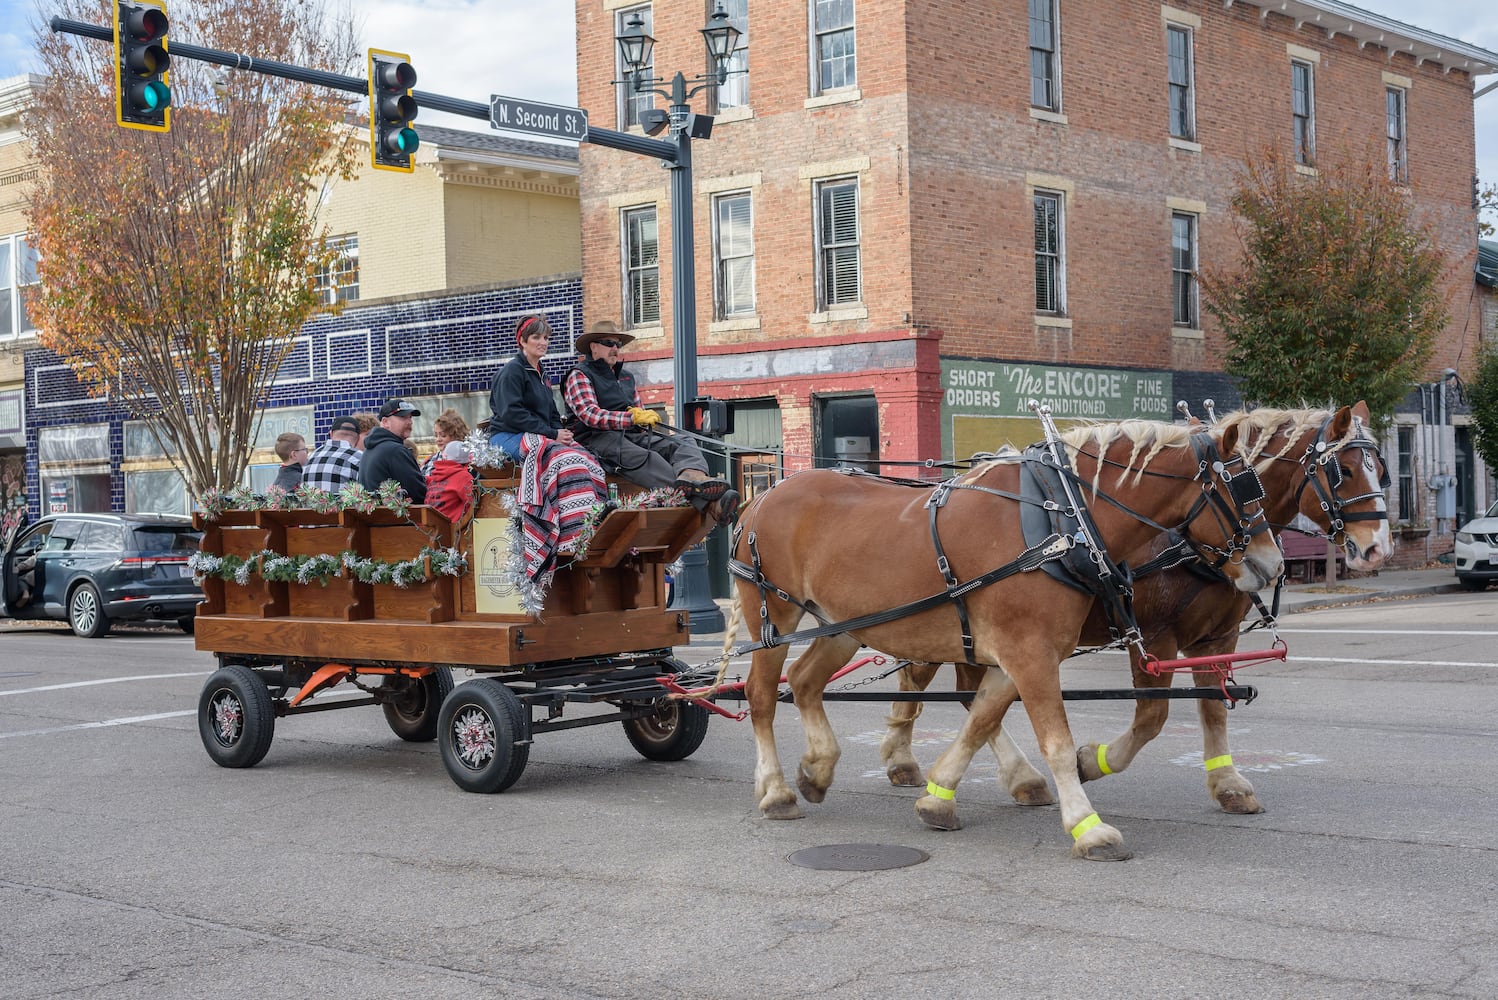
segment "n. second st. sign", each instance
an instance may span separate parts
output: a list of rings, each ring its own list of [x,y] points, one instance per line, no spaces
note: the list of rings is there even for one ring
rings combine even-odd
[[[545,104],[496,95],[491,95],[491,128],[547,136],[581,142],[586,139],[588,126],[587,112],[583,109]]]

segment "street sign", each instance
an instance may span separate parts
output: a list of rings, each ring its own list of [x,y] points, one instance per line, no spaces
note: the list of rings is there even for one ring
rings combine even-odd
[[[491,94],[490,124],[496,129],[548,136],[580,142],[586,140],[588,127],[586,110],[527,101]]]

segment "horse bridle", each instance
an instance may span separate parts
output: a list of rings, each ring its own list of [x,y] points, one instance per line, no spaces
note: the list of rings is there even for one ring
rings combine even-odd
[[[1357,435],[1332,446],[1325,439],[1331,420],[1330,416],[1322,425],[1315,440],[1309,444],[1299,461],[1305,468],[1305,476],[1295,494],[1295,504],[1298,508],[1306,487],[1310,486],[1316,492],[1321,509],[1327,514],[1329,529],[1325,536],[1338,545],[1346,544],[1346,522],[1387,520],[1387,511],[1344,511],[1346,506],[1383,497],[1391,483],[1391,478],[1376,441],[1362,435],[1360,424]],[[1378,480],[1379,489],[1347,498],[1337,495],[1345,480],[1337,457],[1342,451],[1353,448],[1371,452],[1381,470]],[[1324,474],[1318,475],[1317,468],[1324,468]]]
[[[1202,491],[1179,527],[1184,530],[1205,510],[1210,510],[1219,528],[1229,539],[1225,548],[1200,541],[1187,532],[1181,532],[1186,543],[1204,563],[1216,570],[1229,563],[1241,564],[1254,538],[1270,529],[1262,505],[1266,495],[1256,469],[1239,454],[1224,460],[1210,434],[1193,434],[1190,439],[1198,461],[1198,470],[1192,481],[1201,481]],[[1226,489],[1231,504],[1222,495],[1209,472],[1214,473]],[[1249,514],[1248,508],[1257,504],[1259,509]]]

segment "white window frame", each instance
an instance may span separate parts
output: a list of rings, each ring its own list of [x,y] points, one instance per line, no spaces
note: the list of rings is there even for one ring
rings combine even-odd
[[[811,92],[813,96],[857,87],[857,49],[855,0],[808,0],[808,19],[810,35],[809,49]],[[843,42],[849,50],[823,59],[823,44],[835,45]],[[844,12],[848,15],[846,20],[832,21],[827,15]],[[829,78],[824,81],[824,62],[829,67]]]
[[[360,295],[359,260],[359,243],[357,234],[346,234],[327,239],[327,247],[336,254],[327,265],[318,269],[315,276],[316,287],[324,305],[331,306],[339,302],[357,301]]]
[[[1409,161],[1407,135],[1407,88],[1387,84],[1385,91],[1386,138],[1390,181],[1398,185],[1409,185]]]
[[[856,175],[818,179],[814,185],[813,197],[814,235],[816,251],[816,284],[817,310],[822,313],[835,308],[859,304],[863,301],[862,290],[862,264],[861,185]],[[824,213],[823,202],[832,190],[852,188],[854,203],[854,238],[828,241],[823,221]],[[855,262],[856,277],[855,297],[833,300],[827,279],[828,264],[834,256],[845,255],[850,248]]]
[[[0,342],[35,335],[36,327],[25,310],[23,301],[26,291],[39,283],[36,274],[37,254],[24,232],[0,237],[0,246],[6,250],[6,260],[0,263],[0,295],[8,309],[7,325],[0,329]]]
[[[1063,191],[1039,188],[1032,191],[1032,220],[1036,235],[1034,247],[1034,295],[1035,313],[1045,315],[1066,316],[1066,250],[1065,229],[1066,195]],[[1040,227],[1036,220],[1043,203],[1054,203],[1054,249],[1040,244]],[[1050,285],[1053,293],[1049,301],[1042,302],[1040,278],[1042,264],[1045,260],[1051,262]]]
[[[1172,211],[1171,216],[1172,315],[1173,327],[1190,329],[1200,329],[1198,272],[1199,250],[1199,218],[1195,213]],[[1187,254],[1186,266],[1182,267],[1182,261],[1178,256],[1177,238],[1178,226],[1181,222],[1186,226]],[[1183,304],[1181,286],[1184,281],[1186,294]],[[1186,316],[1182,316],[1181,307],[1184,303]]]
[[[1029,0],[1027,19],[1030,91],[1030,107],[1057,114],[1062,112],[1059,0]],[[1035,14],[1037,5],[1043,6],[1047,15],[1048,35],[1043,46],[1037,46],[1036,23]],[[1037,100],[1036,87],[1037,81],[1043,81],[1050,91],[1049,95],[1039,95],[1042,100]],[[1044,61],[1044,74],[1037,74],[1037,57]]]
[[[661,322],[660,293],[659,215],[657,206],[652,204],[626,207],[620,211],[622,284],[622,318],[626,329],[660,326]],[[642,219],[648,215],[656,226],[655,254],[652,262],[634,263],[634,244],[632,240],[632,221],[637,218]],[[655,296],[653,316],[645,303],[638,301],[642,296],[636,293],[636,281],[647,282],[652,272],[654,276]]]
[[[621,131],[640,126],[641,113],[655,108],[655,94],[650,90],[636,92],[631,85],[619,85],[616,111],[618,126]],[[614,12],[614,36],[618,37],[626,30],[627,22],[637,13],[642,16],[644,32],[653,35],[653,4],[644,4],[622,8]],[[622,80],[631,79],[631,70],[623,61],[623,55],[615,43],[615,79]],[[642,78],[648,79],[654,77],[653,50],[650,61],[641,69]]]
[[[1194,31],[1187,25],[1168,23],[1167,28],[1167,72],[1169,133],[1172,137],[1189,141],[1196,140],[1194,72]],[[1176,62],[1172,48],[1172,41],[1178,37],[1183,38],[1185,47],[1183,72],[1184,81],[1175,79]],[[1184,99],[1184,121],[1178,124],[1177,117],[1176,98],[1179,93]]]
[[[714,317],[719,320],[755,314],[756,310],[756,266],[754,248],[754,212],[752,194],[747,189],[715,194],[712,201],[713,252],[714,256]],[[742,201],[748,208],[747,248],[743,246],[725,247],[723,228],[723,215],[726,205]],[[748,276],[747,302],[730,301],[729,291],[731,284],[728,272],[747,266]]]
[[[1294,161],[1298,166],[1314,166],[1316,154],[1315,115],[1315,65],[1308,60],[1291,59],[1292,85],[1292,138]],[[1300,69],[1304,71],[1306,84],[1305,89],[1306,106],[1303,112],[1296,106],[1297,90],[1297,73]],[[1303,122],[1304,136],[1297,134]]]

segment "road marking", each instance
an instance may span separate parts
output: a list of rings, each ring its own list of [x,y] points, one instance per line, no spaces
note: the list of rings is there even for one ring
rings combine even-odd
[[[73,682],[23,689],[0,691],[0,696],[15,695],[98,685],[145,680],[165,679],[204,676],[211,672],[205,671],[193,671],[195,672],[175,673],[156,675],[144,675]]]
[[[1491,661],[1452,661],[1373,659],[1367,658],[1302,656],[1290,653],[1286,662],[1312,662],[1380,665],[1424,666],[1470,667],[1498,667],[1498,663]]]
[[[196,714],[196,710],[183,710],[143,716],[131,717],[70,725],[46,729],[7,733],[0,733],[0,739],[28,736],[46,735],[70,731],[101,728],[140,723],[193,715]]]
[[[1435,630],[1353,629],[1281,628],[1277,630],[1282,634],[1344,634],[1367,635],[1419,635],[1462,636],[1498,636],[1498,630]]]

